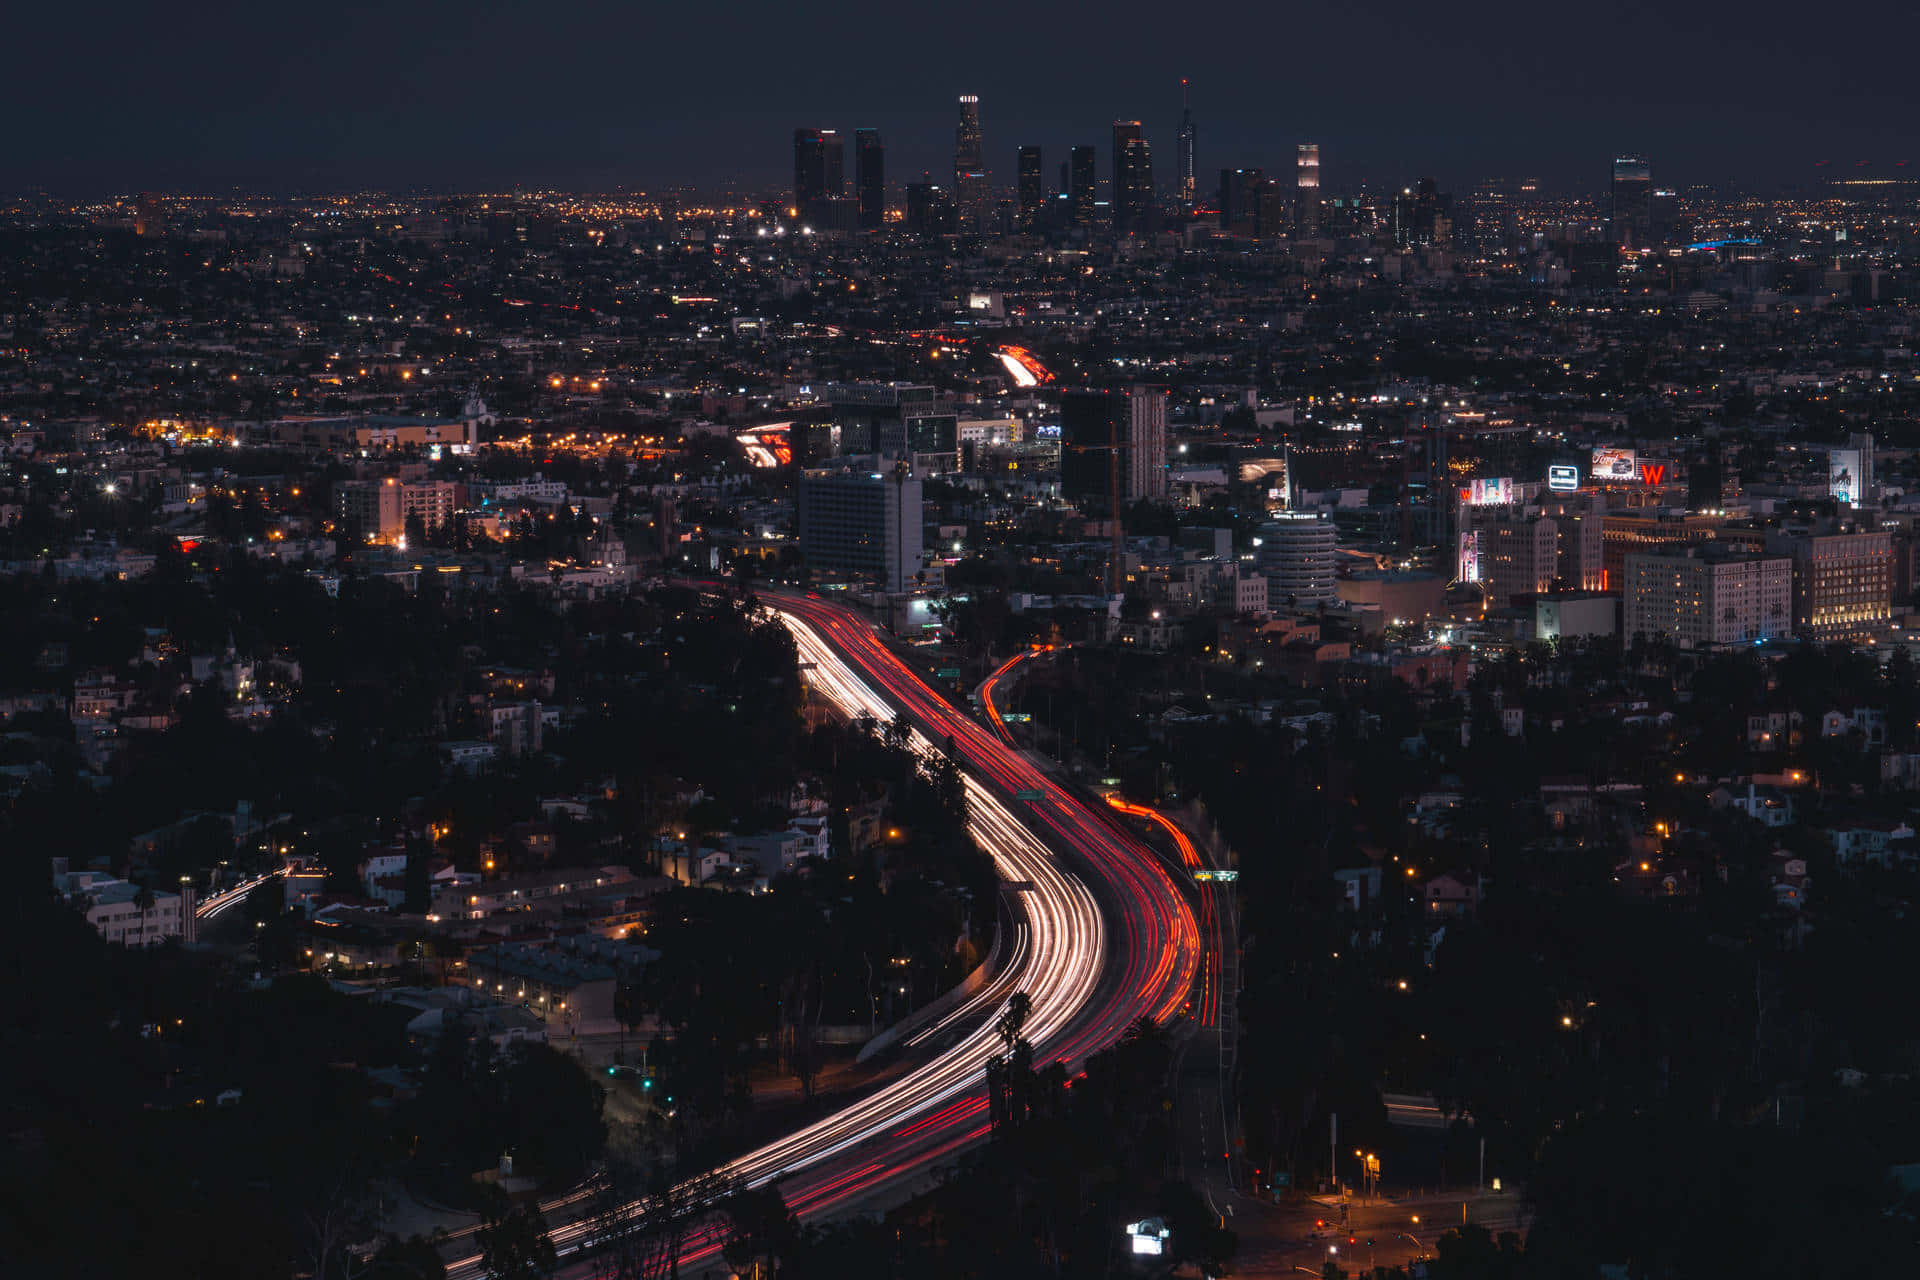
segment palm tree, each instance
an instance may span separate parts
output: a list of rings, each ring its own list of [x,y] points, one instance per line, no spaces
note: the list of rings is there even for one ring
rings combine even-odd
[[[141,913],[141,934],[143,943],[150,941],[147,929],[147,918],[155,904],[155,896],[150,887],[143,885],[137,887],[131,901],[134,908]]]

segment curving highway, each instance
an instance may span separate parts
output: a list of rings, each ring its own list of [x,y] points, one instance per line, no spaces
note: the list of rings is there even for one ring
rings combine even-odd
[[[1050,779],[1009,743],[935,695],[856,613],[823,600],[780,597],[762,600],[792,631],[811,687],[845,714],[888,722],[899,712],[909,719],[913,749],[929,755],[950,745],[965,771],[971,832],[1016,892],[1021,907],[1007,965],[996,979],[909,1043],[953,1033],[960,1037],[940,1054],[847,1107],[730,1163],[721,1172],[750,1186],[778,1183],[789,1209],[802,1218],[831,1216],[913,1188],[943,1161],[987,1136],[984,1066],[1000,1045],[989,1014],[1018,989],[1033,1001],[1025,1030],[1038,1060],[1076,1063],[1112,1042],[1139,1016],[1163,1020],[1182,1010],[1204,951],[1192,909],[1155,855]],[[711,1229],[690,1238],[680,1261],[684,1269],[719,1264],[720,1237]],[[565,1258],[590,1243],[592,1224],[579,1221],[553,1226],[554,1244]],[[543,1205],[549,1214],[584,1211],[585,1192]],[[448,1273],[460,1280],[479,1274],[479,1257],[451,1260]]]
[[[195,917],[204,920],[214,918],[237,903],[245,899],[252,890],[267,881],[287,874],[288,868],[283,866],[273,871],[268,872],[204,899],[195,906]]]

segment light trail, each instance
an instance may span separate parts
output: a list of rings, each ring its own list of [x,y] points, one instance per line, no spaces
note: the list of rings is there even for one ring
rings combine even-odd
[[[1219,886],[1212,882],[1201,882],[1198,887],[1201,910],[1200,925],[1203,935],[1208,941],[1203,957],[1200,978],[1200,1005],[1197,1018],[1202,1026],[1213,1027],[1219,1023],[1221,964],[1217,902],[1215,896]],[[1106,802],[1118,812],[1144,820],[1159,827],[1171,837],[1184,867],[1191,871],[1202,870],[1204,864],[1191,840],[1182,828],[1156,809],[1126,801],[1117,794],[1108,794]]]
[[[948,741],[963,767],[971,833],[1005,879],[1017,885],[1022,913],[1006,971],[914,1041],[973,1018],[980,1022],[941,1055],[844,1108],[725,1165],[717,1172],[751,1187],[786,1181],[782,1195],[798,1214],[818,1218],[845,1211],[984,1138],[984,1064],[1002,1045],[988,1014],[1018,990],[1033,1002],[1023,1031],[1039,1062],[1059,1060],[1072,1067],[1113,1042],[1140,1016],[1162,1022],[1182,1009],[1204,951],[1193,912],[1156,857],[1096,814],[975,720],[941,700],[854,613],[820,600],[761,598],[791,630],[809,685],[846,715],[888,724],[897,711],[908,716],[910,749],[933,760]],[[1089,885],[1067,870],[1037,831],[1043,828],[1076,854],[1113,903],[1123,930],[1113,935]],[[550,1234],[560,1255],[570,1258],[592,1242],[594,1223],[590,1220],[555,1225]],[[722,1235],[716,1226],[690,1236],[680,1260],[689,1271],[718,1254]],[[1041,794],[1023,821],[1001,797],[1023,791]],[[448,1263],[452,1280],[469,1280],[480,1273],[474,1254]],[[547,1211],[585,1204],[593,1193],[581,1190],[542,1206]]]
[[[209,897],[195,906],[196,919],[206,920],[214,918],[247,896],[251,891],[269,880],[286,875],[288,868],[284,866]]]
[[[1039,386],[1039,378],[1009,351],[1003,350],[996,353],[996,357],[1002,364],[1013,379],[1017,387],[1024,389]]]

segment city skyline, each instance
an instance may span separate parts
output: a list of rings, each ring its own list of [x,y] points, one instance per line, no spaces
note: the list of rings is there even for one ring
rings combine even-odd
[[[796,91],[792,67],[841,57],[837,23],[791,37],[744,19],[730,28],[719,75],[659,58],[634,75],[628,36],[658,48],[705,48],[718,33],[701,15],[632,15],[590,5],[559,31],[508,5],[476,16],[431,3],[379,18],[379,39],[366,38],[372,11],[350,4],[324,29],[171,30],[148,11],[127,5],[83,33],[65,13],[34,13],[21,24],[24,43],[54,52],[25,62],[0,99],[14,116],[43,122],[16,139],[11,170],[16,187],[80,195],[139,190],[563,187],[590,190],[777,180],[786,159],[772,142],[803,122],[875,128],[888,140],[895,174],[951,173],[954,95],[980,95],[986,166],[996,189],[1011,187],[1016,147],[1103,144],[1112,119],[1141,119],[1146,140],[1172,159],[1181,122],[1181,79],[1191,80],[1199,187],[1223,166],[1280,169],[1301,137],[1322,143],[1332,179],[1383,185],[1430,173],[1455,184],[1486,174],[1521,172],[1586,185],[1614,151],[1647,152],[1692,182],[1803,183],[1866,159],[1889,173],[1911,157],[1911,94],[1838,46],[1788,41],[1763,10],[1715,5],[1649,17],[1632,29],[1647,56],[1621,56],[1614,41],[1588,40],[1573,20],[1464,23],[1425,13],[1243,15],[1231,39],[1178,27],[1149,42],[1122,39],[1127,21],[1088,31],[1065,16],[987,6],[951,37],[902,17],[876,17],[875,45],[903,56]],[[1019,24],[1026,47],[1081,49],[1060,74],[1037,79],[972,29],[994,29],[996,16]],[[1268,34],[1327,53],[1292,65],[1278,94],[1261,71]],[[1887,4],[1859,19],[1897,42],[1914,17]]]

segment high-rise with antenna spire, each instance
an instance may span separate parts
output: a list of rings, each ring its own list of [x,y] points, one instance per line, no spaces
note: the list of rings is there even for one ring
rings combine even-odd
[[[1183,113],[1181,126],[1177,136],[1177,166],[1178,200],[1183,211],[1191,209],[1194,203],[1196,192],[1195,169],[1195,147],[1196,133],[1190,104],[1189,81],[1183,77],[1182,82]]]

